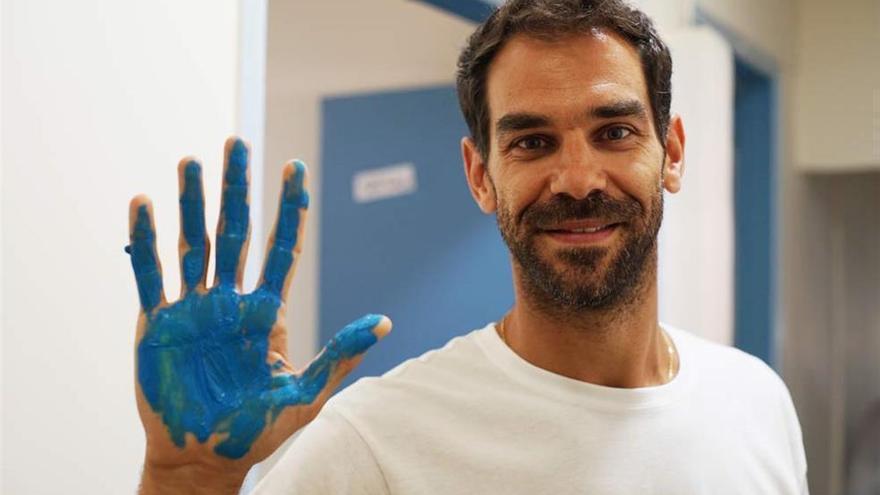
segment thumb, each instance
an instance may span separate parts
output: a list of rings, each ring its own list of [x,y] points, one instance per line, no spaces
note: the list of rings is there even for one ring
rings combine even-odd
[[[381,315],[369,314],[347,325],[333,337],[319,354],[302,373],[299,380],[300,389],[308,396],[315,397],[323,394],[327,395],[337,388],[342,381],[361,361],[365,352],[374,344],[390,332],[392,325],[391,320],[385,316]]]

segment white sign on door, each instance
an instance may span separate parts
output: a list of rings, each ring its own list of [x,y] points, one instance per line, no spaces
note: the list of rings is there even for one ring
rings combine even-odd
[[[401,163],[367,170],[356,173],[352,179],[352,198],[357,203],[367,203],[414,193],[417,189],[417,181],[415,165],[411,163]]]

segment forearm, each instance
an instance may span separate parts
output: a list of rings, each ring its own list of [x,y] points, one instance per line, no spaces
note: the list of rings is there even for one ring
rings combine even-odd
[[[195,495],[203,494],[220,495],[237,495],[243,483],[246,473],[233,473],[207,469],[202,466],[184,466],[172,468],[165,468],[155,467],[145,464],[142,474],[139,495],[164,495],[168,494]]]

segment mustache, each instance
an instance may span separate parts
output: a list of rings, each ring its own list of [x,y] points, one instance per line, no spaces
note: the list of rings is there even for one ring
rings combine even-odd
[[[567,195],[556,195],[550,201],[540,204],[533,204],[523,210],[519,222],[533,229],[539,229],[543,226],[552,225],[567,221],[594,219],[601,219],[616,223],[628,221],[643,215],[644,209],[640,203],[633,198],[628,198],[620,200],[613,198],[601,191],[595,191],[580,201]]]

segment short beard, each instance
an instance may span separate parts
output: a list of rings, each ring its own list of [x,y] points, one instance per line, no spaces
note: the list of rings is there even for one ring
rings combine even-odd
[[[645,212],[640,203],[632,198],[617,200],[598,190],[582,200],[575,200],[568,196],[557,196],[547,204],[532,204],[520,213],[518,220],[500,202],[497,217],[499,229],[516,262],[522,269],[522,288],[528,295],[531,303],[548,314],[577,315],[598,310],[609,312],[629,306],[639,297],[648,280],[656,274],[656,239],[662,221],[663,207],[663,190],[659,188],[651,199],[650,211]],[[541,227],[565,220],[600,219],[613,223],[626,222],[617,227],[624,237],[622,246],[615,254],[603,247],[575,248],[556,250],[555,255],[567,266],[562,270],[555,269],[551,260],[541,257],[536,245],[536,237],[542,233]],[[604,275],[592,280],[608,256],[614,256],[608,260]]]

